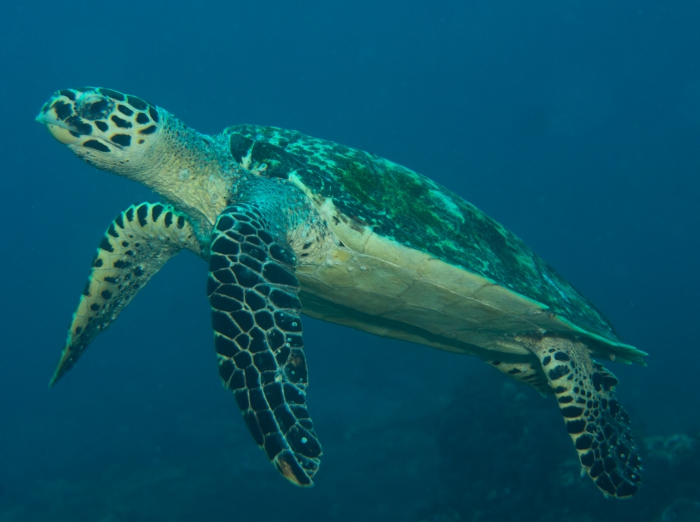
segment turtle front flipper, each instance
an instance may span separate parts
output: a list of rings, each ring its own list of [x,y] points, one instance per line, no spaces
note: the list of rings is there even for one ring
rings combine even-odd
[[[318,468],[322,451],[306,408],[307,367],[302,342],[301,304],[298,298],[299,283],[295,275],[296,257],[285,241],[270,234],[259,211],[251,206],[240,204],[227,207],[218,219],[211,238],[210,269],[207,291],[212,308],[212,318],[220,375],[226,388],[233,392],[251,434],[281,474],[297,485],[309,487]]]
[[[577,450],[582,467],[606,497],[627,498],[635,495],[641,481],[641,461],[632,438],[628,415],[615,399],[614,388],[619,381],[601,365],[592,361],[584,343],[563,338],[546,336],[528,343],[539,358],[550,385],[555,395],[568,430]]]
[[[166,262],[184,248],[201,256],[201,247],[193,228],[184,215],[165,204],[142,203],[130,207],[118,215],[109,227],[98,248],[92,266],[92,270],[69,329],[66,344],[50,385],[55,384],[75,363],[95,337],[109,326],[137,293]]]

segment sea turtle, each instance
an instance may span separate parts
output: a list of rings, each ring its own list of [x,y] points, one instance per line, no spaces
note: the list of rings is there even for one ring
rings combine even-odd
[[[56,139],[94,167],[143,183],[162,196],[166,203],[144,203],[130,207],[115,217],[100,244],[51,385],[71,368],[94,338],[105,329],[165,262],[184,247],[210,263],[207,285],[220,377],[235,397],[252,436],[281,473],[296,485],[309,486],[318,469],[321,449],[306,407],[307,366],[303,348],[301,314],[385,336],[479,357],[508,376],[555,396],[583,469],[607,497],[632,497],[640,484],[641,463],[630,432],[628,416],[613,396],[617,378],[591,358],[642,363],[645,353],[623,343],[600,312],[518,238],[462,198],[421,175],[378,156],[288,130],[265,126],[236,125],[215,136],[200,134],[163,109],[135,96],[104,88],[61,89],[46,102],[37,118]]]

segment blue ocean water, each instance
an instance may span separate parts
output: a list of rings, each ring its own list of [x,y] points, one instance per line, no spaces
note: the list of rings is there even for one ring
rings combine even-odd
[[[0,99],[4,100],[0,130],[0,221],[3,233],[0,392],[0,521],[75,521],[98,522],[272,520],[298,521],[395,520],[406,521],[695,520],[700,498],[700,399],[697,393],[700,229],[700,57],[697,32],[698,2],[512,1],[317,1],[93,3],[31,1],[5,4],[0,17]],[[578,478],[579,465],[554,401],[512,382],[475,359],[372,336],[306,318],[304,324],[310,374],[309,405],[325,454],[314,489],[301,490],[284,482],[251,440],[232,397],[218,382],[205,292],[206,264],[186,253],[171,261],[55,388],[47,389],[96,246],[113,217],[129,205],[156,197],[135,183],[96,171],[75,158],[33,119],[53,90],[84,85],[109,86],[161,105],[201,132],[214,133],[237,123],[267,124],[293,129],[379,154],[431,177],[472,202],[516,233],[608,315],[625,341],[650,353],[647,367],[608,364],[621,380],[617,395],[630,414],[636,438],[646,461],[645,485],[634,501],[605,500],[587,478]]]

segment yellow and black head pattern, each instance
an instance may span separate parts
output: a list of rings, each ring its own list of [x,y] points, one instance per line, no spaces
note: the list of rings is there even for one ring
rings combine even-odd
[[[98,153],[109,155],[123,156],[131,153],[136,149],[145,148],[158,133],[165,115],[164,111],[136,96],[123,94],[111,89],[89,87],[85,88],[67,89],[58,91],[45,103],[36,119],[45,125],[55,138],[82,156]]]

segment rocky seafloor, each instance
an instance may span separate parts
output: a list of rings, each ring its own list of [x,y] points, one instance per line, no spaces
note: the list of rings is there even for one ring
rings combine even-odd
[[[401,395],[378,397],[360,387],[352,395],[334,400],[335,409],[325,409],[317,426],[324,443],[324,460],[314,488],[304,490],[291,486],[279,477],[250,439],[234,408],[211,415],[210,424],[192,420],[186,410],[158,435],[142,436],[133,428],[124,428],[123,443],[101,448],[99,441],[61,465],[43,469],[0,485],[0,522],[41,521],[130,522],[165,521],[359,521],[467,522],[504,521],[572,522],[638,520],[661,522],[700,521],[700,434],[688,432],[656,437],[637,426],[635,434],[644,462],[644,484],[635,499],[623,501],[605,499],[587,477],[580,478],[580,466],[553,399],[491,373],[478,373],[457,388],[434,396],[424,404],[403,403]]]

